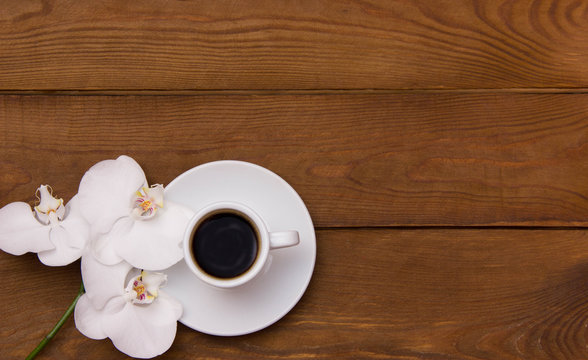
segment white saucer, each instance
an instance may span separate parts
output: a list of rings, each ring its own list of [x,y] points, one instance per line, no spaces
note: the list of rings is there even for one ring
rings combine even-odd
[[[238,161],[216,161],[198,166],[180,175],[165,188],[166,199],[185,205],[196,211],[208,204],[219,201],[237,201],[249,206],[263,218],[270,231],[298,230],[301,243],[294,247],[271,250],[268,263],[262,273],[245,285],[232,289],[218,289],[202,282],[190,271],[183,260],[166,271],[169,281],[163,290],[183,304],[183,314],[179,321],[191,328],[211,335],[231,336],[247,334],[260,330],[274,323],[288,313],[297,303],[307,288],[314,268],[316,253],[316,242],[313,224],[307,209],[300,197],[288,183],[274,173],[264,168],[250,163]]]

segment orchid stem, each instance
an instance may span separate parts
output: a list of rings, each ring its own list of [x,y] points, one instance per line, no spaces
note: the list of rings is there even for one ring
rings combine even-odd
[[[82,282],[78,294],[62,316],[53,328],[30,354],[26,358],[26,360],[30,360],[35,358],[38,354],[45,346],[57,333],[71,315],[72,314],[79,299],[84,293],[84,286]]]

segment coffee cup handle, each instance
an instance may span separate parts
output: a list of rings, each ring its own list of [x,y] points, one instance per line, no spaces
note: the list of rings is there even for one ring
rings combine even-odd
[[[297,245],[300,241],[299,237],[299,233],[296,231],[282,231],[278,232],[273,232],[269,233],[270,245],[270,249],[276,249],[288,247]]]

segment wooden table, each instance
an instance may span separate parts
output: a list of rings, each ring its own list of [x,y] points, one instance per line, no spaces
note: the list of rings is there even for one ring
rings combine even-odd
[[[313,218],[317,237],[317,264],[309,287],[298,305],[278,323],[254,334],[227,338],[201,334],[179,324],[175,343],[162,358],[287,359],[588,359],[588,198],[588,2],[583,0],[541,1],[400,1],[126,1],[4,0],[0,8],[0,207],[14,201],[33,201],[35,188],[47,182],[66,201],[75,194],[82,175],[95,162],[128,153],[142,165],[150,182],[167,184],[181,172],[213,160],[234,159],[256,163],[278,173],[298,191]],[[80,280],[79,262],[60,268],[45,268],[32,253],[19,257],[0,252],[0,359],[23,359],[55,323],[76,294]],[[72,359],[124,359],[109,340],[93,341],[78,333],[71,318],[39,358]]]

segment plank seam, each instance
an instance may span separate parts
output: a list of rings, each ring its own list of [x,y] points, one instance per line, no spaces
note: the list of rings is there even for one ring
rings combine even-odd
[[[440,225],[424,226],[421,225],[417,226],[315,226],[315,231],[348,231],[367,230],[371,231],[378,230],[428,230],[520,230],[525,231],[529,230],[570,231],[588,230],[588,226],[509,226],[466,226]]]
[[[179,96],[183,95],[194,96],[203,95],[208,96],[217,95],[222,96],[231,95],[236,96],[241,95],[245,96],[258,95],[365,95],[369,94],[382,95],[405,94],[488,94],[503,93],[526,94],[588,94],[588,87],[580,88],[488,88],[466,89],[265,89],[261,90],[257,89],[238,90],[234,89],[185,89],[181,90],[143,89],[135,90],[113,89],[87,90],[62,89],[48,90],[24,90],[14,89],[0,90],[0,95],[35,96],[41,95],[46,96],[163,96]]]

